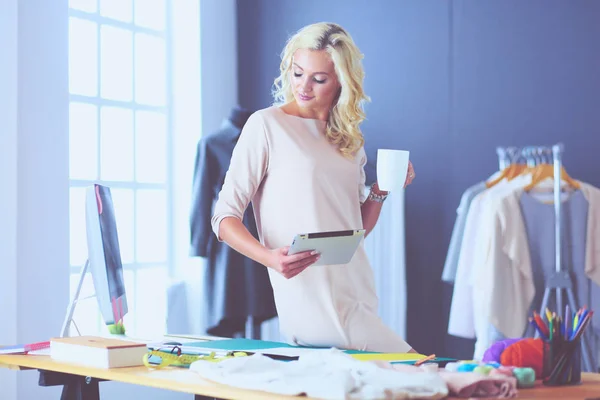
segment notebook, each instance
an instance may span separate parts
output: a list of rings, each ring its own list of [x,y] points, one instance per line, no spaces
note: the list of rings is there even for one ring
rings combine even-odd
[[[24,344],[8,346],[0,346],[0,354],[26,354],[30,352],[46,349],[50,347],[50,341],[45,341],[43,342],[39,342],[28,344]]]

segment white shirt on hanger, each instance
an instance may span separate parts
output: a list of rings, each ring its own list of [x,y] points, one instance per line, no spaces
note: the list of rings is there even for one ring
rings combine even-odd
[[[477,250],[482,248],[489,239],[485,239],[484,235],[489,235],[489,222],[493,216],[489,210],[502,198],[516,189],[527,185],[531,179],[531,175],[522,175],[509,181],[505,179],[475,197],[472,202],[468,212],[464,235],[460,252],[450,312],[448,333],[455,336],[467,338],[476,338],[476,321],[480,319],[475,314],[475,308],[473,296],[473,286],[475,282],[473,278],[473,270],[480,267],[481,257]]]

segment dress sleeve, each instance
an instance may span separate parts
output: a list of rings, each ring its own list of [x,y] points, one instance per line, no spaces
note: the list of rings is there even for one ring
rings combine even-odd
[[[245,210],[253,198],[267,172],[269,161],[269,145],[266,135],[263,117],[255,112],[248,120],[244,126],[232,154],[231,161],[215,206],[211,221],[212,229],[218,240],[222,241],[219,232],[220,222],[227,217],[235,217],[242,221]]]
[[[366,179],[365,166],[367,162],[367,158],[366,153],[363,146],[356,155],[359,161],[359,176],[358,183],[359,199],[361,204],[365,202],[368,196],[368,193],[365,193],[366,189]]]

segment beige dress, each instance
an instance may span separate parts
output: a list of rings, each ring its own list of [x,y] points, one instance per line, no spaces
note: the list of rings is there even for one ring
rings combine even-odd
[[[231,163],[213,213],[212,228],[219,238],[219,225],[223,218],[230,216],[242,218],[245,209],[252,200],[260,242],[269,249],[289,246],[297,233],[357,229],[363,227],[360,206],[364,199],[366,154],[362,148],[353,160],[344,157],[325,137],[325,122],[288,115],[276,105],[253,113],[245,125],[232,155]],[[310,267],[289,281],[274,270],[269,269],[282,334],[292,343],[310,346],[331,346],[341,348],[391,352],[406,352],[411,348],[405,341],[385,325],[377,315],[378,301],[375,289],[374,276],[362,242],[351,262],[345,265],[321,266]]]

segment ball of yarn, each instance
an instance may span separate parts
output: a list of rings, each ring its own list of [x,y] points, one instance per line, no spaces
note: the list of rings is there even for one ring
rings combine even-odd
[[[536,374],[532,368],[516,368],[512,371],[517,380],[517,384],[519,388],[529,388],[534,386],[535,382]]]
[[[519,341],[524,340],[520,338],[510,338],[512,339],[507,339],[496,342],[489,347],[485,352],[481,361],[485,363],[492,362],[500,362],[501,355],[506,348],[511,345]]]
[[[502,365],[518,367],[528,367],[532,368],[537,376],[542,376],[543,362],[543,343],[541,339],[526,338],[510,345],[502,352],[500,361]]]
[[[457,371],[458,372],[471,372],[479,365],[476,363],[471,363],[467,364],[462,364],[458,366]]]
[[[494,368],[490,366],[484,365],[480,365],[475,368],[474,368],[473,372],[478,373],[484,375],[489,375],[491,370],[495,369]]]

